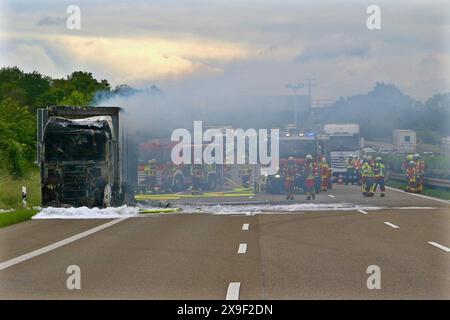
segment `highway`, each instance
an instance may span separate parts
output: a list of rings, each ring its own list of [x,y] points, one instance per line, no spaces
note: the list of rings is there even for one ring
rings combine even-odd
[[[0,299],[341,299],[450,299],[450,203],[426,198],[388,189],[386,197],[363,198],[357,186],[338,185],[326,193],[320,193],[314,202],[327,207],[292,211],[266,209],[258,212],[247,210],[227,214],[191,213],[157,214],[119,219],[33,220],[0,229]],[[79,265],[81,289],[69,290],[66,283],[70,275],[66,272],[69,265]],[[380,289],[368,289],[369,266],[379,266]],[[281,195],[254,195],[248,207],[268,198],[272,203],[289,204]],[[198,199],[197,202],[220,203],[234,199]],[[293,203],[306,203],[304,195],[297,195]]]

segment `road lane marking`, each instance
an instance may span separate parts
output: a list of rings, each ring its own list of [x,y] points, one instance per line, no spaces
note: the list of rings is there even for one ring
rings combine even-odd
[[[438,243],[434,242],[427,242],[430,244],[446,252],[450,252],[450,248],[448,248]]]
[[[332,198],[335,198],[335,196],[331,194],[327,195]]]
[[[249,224],[248,223],[244,223],[242,227],[242,230],[249,230]]]
[[[225,300],[239,300],[240,282],[230,282],[227,291]]]
[[[245,254],[247,250],[247,245],[246,243],[242,243],[240,244],[239,245],[238,252],[236,253],[241,254]]]
[[[398,229],[399,227],[389,222],[385,222],[383,223],[395,229]]]
[[[368,214],[366,211],[362,210],[356,210],[359,212],[364,214]]]
[[[57,242],[36,250],[17,257],[4,262],[0,263],[0,271],[35,257],[56,249],[63,246],[102,230],[128,219],[128,217],[124,218],[120,218],[110,221],[106,223],[83,232]]]
[[[448,204],[450,204],[450,201],[436,198],[419,194],[415,193],[406,192],[403,190],[402,190],[395,188],[387,186],[386,185],[386,189],[387,189],[403,193],[403,194],[407,194],[409,195],[423,198],[440,202]]]

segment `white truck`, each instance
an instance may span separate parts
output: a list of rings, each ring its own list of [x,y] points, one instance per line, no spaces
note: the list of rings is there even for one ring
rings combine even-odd
[[[346,172],[346,162],[351,155],[360,155],[361,141],[359,130],[359,124],[344,123],[346,124],[333,123],[335,124],[325,124],[323,127],[323,132],[330,137],[327,146],[327,154],[328,162],[330,163],[333,174],[333,180],[337,180],[340,178],[344,179]]]

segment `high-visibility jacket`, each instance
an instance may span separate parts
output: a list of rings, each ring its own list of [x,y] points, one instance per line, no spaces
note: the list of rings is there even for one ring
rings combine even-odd
[[[285,171],[286,179],[288,181],[294,181],[297,173],[297,169],[295,164],[288,164]]]
[[[155,167],[153,164],[149,164],[145,166],[145,170],[144,171],[146,175],[152,177],[156,176],[156,172]]]
[[[200,178],[202,177],[203,173],[203,168],[202,166],[198,164],[194,164],[192,168],[192,169],[191,173],[193,177]]]
[[[240,172],[242,176],[247,176],[251,175],[251,166],[246,164],[244,165],[243,165]]]
[[[418,174],[424,174],[426,169],[426,164],[424,160],[418,160],[416,163],[416,170]]]
[[[367,162],[366,162],[362,165],[361,169],[361,173],[363,177],[372,177],[373,175],[373,169],[371,165]]]
[[[384,177],[385,175],[385,165],[383,163],[379,162],[378,162],[376,163],[375,164],[373,170],[374,177]]]
[[[412,166],[413,167],[409,167],[406,169],[406,173],[407,179],[411,182],[416,180],[416,168]]]
[[[307,179],[314,179],[315,177],[315,166],[313,162],[308,162],[305,164],[305,168],[306,174]]]
[[[353,160],[351,159],[349,159],[346,164],[346,168],[349,169],[353,169],[354,167]]]
[[[361,163],[359,159],[354,159],[353,162],[353,168],[356,170],[360,170],[361,168]]]

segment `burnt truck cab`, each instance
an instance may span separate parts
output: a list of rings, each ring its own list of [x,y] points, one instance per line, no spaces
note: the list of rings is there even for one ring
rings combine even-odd
[[[41,193],[43,206],[67,206],[108,207],[122,204],[125,199],[125,186],[121,172],[121,166],[118,124],[118,116],[120,108],[114,107],[81,108],[71,107],[54,107],[38,110],[38,156],[41,172]]]

